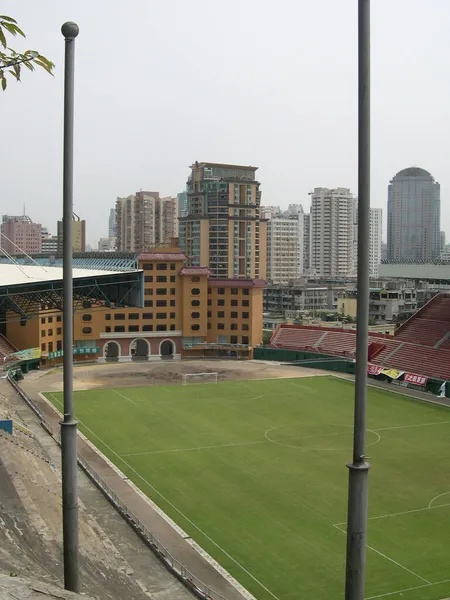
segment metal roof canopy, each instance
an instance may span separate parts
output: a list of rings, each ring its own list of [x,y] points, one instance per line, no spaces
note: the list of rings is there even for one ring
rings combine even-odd
[[[41,306],[46,306],[49,311],[62,311],[63,305],[62,299],[63,293],[62,269],[53,267],[45,269],[34,266],[19,267],[15,265],[0,265],[0,323],[31,319],[37,316]],[[116,272],[93,272],[88,270],[74,269],[73,286],[74,312],[81,311],[85,302],[93,306],[101,306],[112,308],[128,306],[143,308],[143,295],[144,275],[143,271]],[[9,311],[16,313],[18,318],[6,319]]]

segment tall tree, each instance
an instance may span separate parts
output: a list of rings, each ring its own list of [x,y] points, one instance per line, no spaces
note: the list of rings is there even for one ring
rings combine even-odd
[[[14,77],[16,81],[20,81],[21,75],[21,67],[24,66],[32,72],[37,65],[53,76],[54,63],[43,56],[37,51],[33,50],[27,50],[22,53],[17,52],[16,50],[8,46],[7,39],[9,35],[14,37],[18,35],[24,38],[26,37],[24,33],[19,27],[16,20],[8,16],[0,15],[0,84],[3,91],[7,86],[7,75]]]

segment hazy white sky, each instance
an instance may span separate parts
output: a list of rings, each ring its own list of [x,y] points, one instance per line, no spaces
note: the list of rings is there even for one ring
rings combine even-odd
[[[107,231],[108,214],[117,196],[129,195],[140,189],[157,190],[163,195],[174,195],[184,189],[191,162],[198,160],[258,165],[264,204],[300,203],[309,208],[309,192],[315,186],[348,187],[357,192],[357,0],[228,0],[222,3],[215,0],[132,0],[127,3],[116,0],[3,0],[1,12],[16,18],[28,37],[13,43],[18,50],[38,49],[56,63],[55,79],[42,72],[25,73],[21,84],[11,81],[6,92],[0,94],[0,214],[21,212],[25,202],[28,215],[56,233],[56,220],[62,216],[61,182],[63,61],[64,41],[59,29],[65,20],[75,20],[80,28],[76,49],[75,212],[87,220],[87,238],[93,246]],[[430,171],[441,184],[442,228],[450,234],[450,209],[447,202],[450,185],[448,150],[443,141],[450,139],[450,0],[377,0],[372,2],[372,205],[385,209],[389,179],[402,168],[416,164]]]

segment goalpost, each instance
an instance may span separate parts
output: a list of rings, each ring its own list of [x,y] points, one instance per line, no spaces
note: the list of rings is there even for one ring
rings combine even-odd
[[[182,385],[194,384],[201,383],[210,383],[217,384],[218,380],[218,372],[213,372],[211,373],[192,373],[182,374]]]

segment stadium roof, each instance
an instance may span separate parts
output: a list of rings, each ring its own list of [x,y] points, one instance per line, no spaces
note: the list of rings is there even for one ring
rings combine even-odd
[[[420,280],[443,281],[450,281],[450,262],[425,262],[421,263],[405,262],[392,263],[382,262],[379,266],[379,277],[382,278],[409,279]]]
[[[17,314],[17,320],[27,320],[36,316],[43,305],[49,310],[61,311],[63,307],[63,271],[61,267],[28,265],[19,265],[11,264],[0,264],[0,322],[15,320],[11,316],[11,311]],[[74,311],[81,309],[85,304],[112,307],[124,306],[143,307],[143,271],[132,270],[123,272],[74,268],[73,273],[73,291]]]

